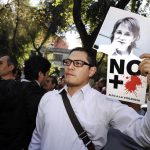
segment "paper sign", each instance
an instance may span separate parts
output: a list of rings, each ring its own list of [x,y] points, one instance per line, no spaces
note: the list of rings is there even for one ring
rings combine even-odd
[[[140,62],[140,60],[138,59],[130,59],[126,60],[122,58],[117,58],[112,56],[108,58],[107,78],[107,89],[106,94],[108,97],[112,97],[120,100],[130,102],[139,104],[143,104],[145,103],[145,99],[147,82],[147,78],[143,76],[140,75],[140,71],[138,70],[138,66]]]
[[[142,16],[123,10],[116,8],[111,7],[108,12],[101,29],[95,42],[93,46],[98,52],[102,52],[108,55],[107,76],[107,87],[106,94],[108,97],[112,97],[120,100],[125,101],[141,104],[145,103],[146,90],[147,86],[147,78],[140,75],[140,71],[138,70],[138,66],[140,62],[139,56],[144,53],[149,53],[150,41],[149,43],[150,35],[150,20]]]

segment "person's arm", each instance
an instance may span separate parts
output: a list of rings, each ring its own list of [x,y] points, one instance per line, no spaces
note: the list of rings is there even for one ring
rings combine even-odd
[[[148,108],[147,107],[147,112],[142,120],[137,124],[135,122],[135,126],[131,127],[132,131],[135,131],[129,135],[133,135],[133,136],[137,142],[138,143],[142,146],[146,146],[150,147],[150,89],[149,87],[149,92],[147,104]],[[141,73],[141,75],[147,76],[147,81],[150,86],[150,54],[144,54],[139,57],[142,59],[143,59],[139,65],[139,69]],[[131,131],[130,129],[129,131]]]
[[[141,62],[139,66],[139,70],[140,69],[142,75],[147,76],[147,81],[149,85],[149,95],[148,99],[150,102],[150,54],[144,54],[140,56],[141,59],[145,59],[142,61]]]
[[[114,128],[118,129],[135,140],[137,143],[144,147],[149,147],[150,145],[150,90],[149,93],[149,101],[148,99],[147,104],[148,106],[147,111],[144,117],[139,115],[134,111],[130,108],[124,105],[125,106],[113,103],[114,106],[111,114],[113,119],[111,120],[111,124]],[[139,68],[141,72],[142,75],[147,76],[148,80],[148,84],[150,85],[150,54],[144,54],[140,57],[142,58],[146,58],[142,60],[139,66]],[[117,113],[112,113],[115,112]]]
[[[150,108],[150,101],[148,104],[148,108],[146,113],[145,116],[139,115],[135,110],[130,107],[127,106],[127,105],[115,102],[114,102],[111,108],[110,107],[111,114],[110,119],[111,117],[110,125],[114,128],[119,130],[123,133],[131,137],[137,143],[141,146],[143,147],[147,147],[150,146]]]
[[[136,134],[142,137],[138,138],[138,142],[139,140],[142,146],[142,144],[144,145],[146,144],[149,148],[150,146],[150,53],[148,54],[144,53],[146,54],[141,55],[140,58],[143,59],[139,65],[139,69],[141,73],[141,75],[146,76],[147,76],[147,82],[149,86],[149,92],[147,102],[148,105],[147,112],[145,115],[145,117],[143,119],[141,124],[142,124],[141,128],[143,129],[140,129],[138,134]]]

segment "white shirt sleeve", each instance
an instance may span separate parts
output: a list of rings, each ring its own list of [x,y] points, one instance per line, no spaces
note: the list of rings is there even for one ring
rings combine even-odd
[[[150,107],[149,109],[150,105],[150,102],[148,102],[148,107],[147,112],[143,118],[137,119],[134,125],[131,124],[126,130],[125,132],[131,137],[139,144],[142,146],[146,147],[150,147]]]
[[[146,112],[145,116],[140,115],[135,111],[131,108],[127,106],[123,105],[119,107],[116,105],[120,105],[113,103],[117,106],[112,107],[112,115],[111,117],[112,119],[110,124],[115,128],[120,130],[120,131],[134,139],[138,144],[144,147],[146,147],[150,146],[150,108],[148,108],[147,113]],[[148,107],[150,107],[150,102],[148,102]],[[113,110],[114,108],[115,110],[115,111]]]

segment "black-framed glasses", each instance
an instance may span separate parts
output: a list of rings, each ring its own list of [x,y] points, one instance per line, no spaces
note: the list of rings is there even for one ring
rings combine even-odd
[[[63,65],[66,66],[70,66],[73,61],[73,65],[76,67],[82,67],[83,65],[87,65],[91,67],[91,65],[84,61],[80,60],[74,60],[68,59],[64,59],[63,61]]]

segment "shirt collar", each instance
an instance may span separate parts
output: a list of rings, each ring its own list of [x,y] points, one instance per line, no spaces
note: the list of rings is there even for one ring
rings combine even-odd
[[[90,89],[91,91],[91,87],[89,83],[87,84],[80,89],[80,91],[84,94],[86,94]],[[63,88],[58,92],[60,93],[63,89],[68,93],[67,89],[67,85],[65,85],[64,88]]]
[[[81,92],[84,94],[86,94],[90,89],[91,91],[91,87],[89,83],[87,84],[81,88]]]
[[[35,81],[40,87],[40,83],[36,80]]]
[[[21,82],[31,82],[31,81],[24,78],[25,79],[21,79]]]

